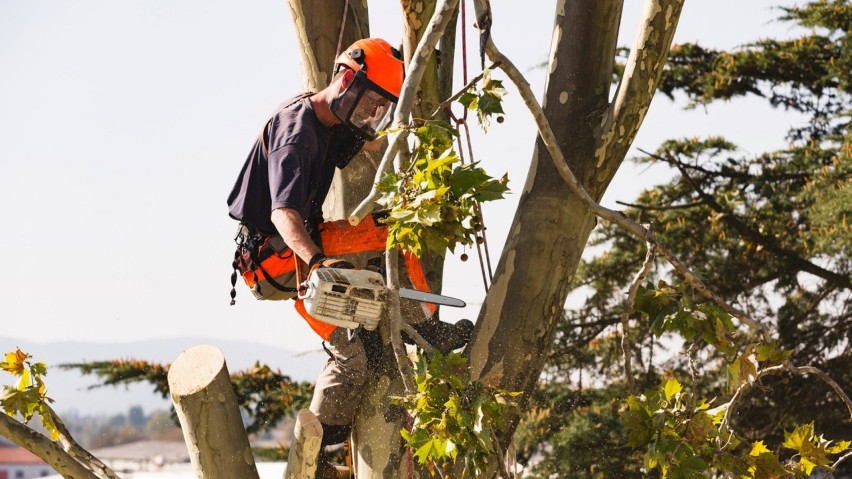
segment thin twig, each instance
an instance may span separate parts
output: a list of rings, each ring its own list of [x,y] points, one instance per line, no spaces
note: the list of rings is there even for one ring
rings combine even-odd
[[[616,201],[617,204],[641,210],[654,211],[667,211],[692,208],[704,205],[702,201],[675,205],[644,205],[620,201]]]
[[[728,426],[732,412],[737,401],[744,391],[750,387],[761,378],[768,375],[788,371],[794,374],[802,376],[812,374],[818,377],[828,384],[846,405],[852,418],[852,401],[839,385],[830,377],[825,373],[817,368],[812,366],[804,366],[798,367],[789,362],[783,364],[766,368],[758,372],[753,382],[748,382],[741,385],[728,403],[728,407],[722,420],[719,426],[719,432],[722,433]]]
[[[493,428],[489,427],[489,430],[493,444],[496,449],[496,455],[499,457],[506,457],[494,430]],[[503,479],[510,479],[510,477],[507,469],[508,467],[505,462],[500,461],[497,465],[499,476]]]
[[[852,457],[852,450],[846,454],[840,457],[835,463],[830,466],[830,470],[825,473],[822,477],[822,479],[828,479],[834,476],[835,473],[840,464],[851,457]]]
[[[805,366],[797,367],[789,363],[785,363],[786,368],[791,372],[798,375],[813,374],[821,379],[830,386],[846,405],[852,418],[852,400],[834,380],[818,368],[811,366]]]
[[[477,83],[484,75],[486,71],[495,69],[499,66],[499,62],[495,62],[484,71],[478,75],[453,95],[441,103],[428,118],[428,120],[432,120],[442,111]]]
[[[762,377],[772,374],[776,374],[784,371],[784,365],[778,365],[780,366],[775,366],[764,369],[757,373],[754,382],[747,382],[739,386],[731,399],[728,403],[728,406],[718,429],[721,434],[727,429],[733,409],[737,400],[745,390],[752,386],[752,384]]]
[[[641,269],[636,275],[631,283],[624,311],[621,320],[622,332],[621,345],[624,361],[625,373],[627,380],[628,390],[632,392],[634,388],[634,381],[631,363],[631,356],[630,351],[632,347],[629,340],[629,319],[633,312],[637,293],[640,286],[649,273],[653,265],[656,254],[656,243],[654,237],[653,230],[648,226],[647,252],[645,260]]]

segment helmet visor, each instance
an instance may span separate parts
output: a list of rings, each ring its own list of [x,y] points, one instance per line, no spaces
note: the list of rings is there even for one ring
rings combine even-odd
[[[392,120],[397,98],[379,87],[365,77],[362,72],[358,72],[355,76],[352,83],[337,101],[334,110],[340,119],[369,139],[373,139],[377,136],[377,132],[386,129]]]

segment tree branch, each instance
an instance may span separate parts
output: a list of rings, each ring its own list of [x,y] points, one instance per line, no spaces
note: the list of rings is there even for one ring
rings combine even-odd
[[[619,212],[607,209],[594,201],[570,169],[564,156],[558,147],[555,136],[543,111],[524,76],[507,57],[502,54],[494,44],[493,39],[489,38],[485,48],[493,62],[500,62],[500,67],[514,83],[535,121],[541,138],[559,173],[569,188],[593,214],[618,225],[626,231],[644,241],[649,241],[649,231]],[[768,328],[751,318],[745,313],[729,304],[711,290],[678,258],[661,245],[657,244],[657,253],[667,259],[672,265],[694,289],[717,304],[726,312],[760,333],[769,338]],[[479,2],[474,2],[479,16],[481,6]]]
[[[626,63],[624,73],[617,89],[615,97],[607,112],[595,153],[598,169],[602,166],[607,158],[620,157],[626,153],[648,110],[649,105],[655,93],[666,62],[681,12],[684,0],[647,0],[641,27],[638,32]]]
[[[78,479],[100,479],[61,447],[43,435],[36,432],[6,414],[0,413],[0,435],[8,438],[18,445],[32,452],[64,477]]]
[[[114,471],[87,450],[82,447],[75,441],[64,423],[59,416],[49,405],[45,405],[59,433],[59,441],[65,451],[71,456],[75,458],[86,466],[96,474],[100,479],[121,479]]]
[[[791,372],[798,375],[813,374],[821,379],[832,388],[845,404],[850,414],[850,418],[852,418],[852,401],[848,395],[843,390],[836,381],[835,381],[825,373],[817,368],[812,366],[805,366],[797,367],[788,362],[785,365],[786,369]]]
[[[442,102],[428,118],[430,120],[434,119],[438,114],[472,87],[485,75],[485,71],[483,71],[454,94]],[[494,63],[488,67],[488,71],[498,67],[500,63]]]
[[[424,350],[426,354],[432,354],[434,350],[433,346],[426,340],[408,323],[404,321],[401,321],[401,327],[402,331],[409,335],[417,345],[417,346]]]
[[[727,172],[710,170],[697,165],[688,164],[681,162],[676,159],[672,159],[637,148],[638,151],[653,159],[674,165],[676,163],[680,164],[686,168],[714,177],[741,180],[749,183],[754,181],[758,178],[762,179],[779,181],[788,180],[807,180],[810,175],[805,173],[783,173],[777,174],[763,170],[760,175],[754,175],[747,173],[743,173],[732,171]]]
[[[852,451],[851,451],[837,459],[833,465],[829,467],[831,470],[826,472],[822,477],[822,479],[828,479],[834,476],[835,473],[840,464],[846,460],[852,457]]]
[[[616,201],[617,204],[645,211],[667,211],[683,209],[688,209],[704,205],[704,202],[696,202],[674,205],[644,205],[633,203],[629,203],[620,201]]]
[[[848,277],[823,268],[803,258],[794,252],[779,245],[773,238],[754,230],[738,218],[730,211],[717,202],[714,197],[704,192],[696,180],[692,178],[686,170],[683,164],[667,153],[669,163],[675,166],[689,185],[699,196],[706,205],[714,211],[722,214],[721,220],[736,231],[746,239],[754,243],[762,245],[768,251],[785,258],[801,271],[807,272],[845,289],[852,289],[852,283]]]
[[[391,134],[389,140],[389,145],[377,170],[373,186],[367,196],[350,215],[348,219],[351,224],[356,225],[368,214],[372,211],[379,196],[376,186],[392,163],[393,159],[401,148],[408,136],[408,130],[401,127],[408,121],[415,98],[417,88],[423,76],[428,59],[435,52],[435,47],[442,36],[453,15],[459,0],[441,0],[436,8],[429,25],[427,34],[423,36],[412,58],[408,73],[404,81],[399,101],[396,107]]]
[[[728,407],[718,429],[721,433],[727,428],[733,410],[737,400],[745,390],[749,388],[762,377],[787,371],[800,376],[811,374],[815,375],[828,384],[844,403],[852,418],[852,401],[839,385],[830,377],[825,373],[817,368],[812,366],[805,366],[797,367],[788,361],[782,364],[764,369],[758,372],[753,382],[748,382],[741,385],[728,403]],[[838,465],[846,457],[842,457],[834,466]]]

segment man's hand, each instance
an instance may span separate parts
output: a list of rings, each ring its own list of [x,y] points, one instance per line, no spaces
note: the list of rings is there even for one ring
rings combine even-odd
[[[308,264],[308,270],[312,273],[315,269],[322,268],[355,269],[354,265],[348,261],[336,258],[327,258],[322,253],[318,253],[313,256]]]

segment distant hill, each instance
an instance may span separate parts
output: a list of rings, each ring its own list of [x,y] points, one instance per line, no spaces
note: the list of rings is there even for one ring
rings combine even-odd
[[[84,376],[75,371],[65,371],[55,367],[59,364],[130,358],[170,364],[185,349],[198,344],[212,344],[223,351],[230,372],[248,368],[258,361],[264,363],[297,381],[314,381],[327,357],[317,342],[316,350],[306,353],[297,353],[259,343],[214,340],[199,338],[178,338],[121,343],[71,342],[40,343],[0,337],[0,353],[8,352],[17,347],[32,355],[35,360],[45,362],[48,367],[48,396],[55,400],[54,407],[59,413],[75,412],[81,415],[110,415],[127,412],[131,406],[139,405],[146,411],[169,408],[171,403],[153,392],[153,387],[147,384],[138,384],[127,387],[88,389],[92,385],[98,384],[95,376]],[[10,376],[0,377],[0,385],[11,384]]]

